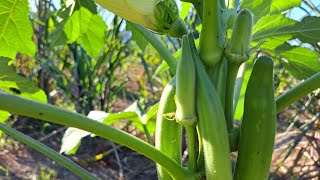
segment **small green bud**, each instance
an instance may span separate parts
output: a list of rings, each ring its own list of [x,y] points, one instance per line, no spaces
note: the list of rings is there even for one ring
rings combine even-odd
[[[249,55],[250,47],[252,36],[253,18],[253,14],[247,9],[242,9],[238,14],[233,27],[233,30],[230,42],[226,49],[225,54],[228,60],[229,61],[236,62],[241,64],[249,59]]]

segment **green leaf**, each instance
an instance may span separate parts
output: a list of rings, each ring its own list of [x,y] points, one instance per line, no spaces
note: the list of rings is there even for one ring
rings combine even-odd
[[[111,125],[120,120],[128,120],[132,122],[135,127],[141,131],[144,132],[143,124],[144,125],[146,125],[150,133],[153,133],[155,130],[155,121],[150,121],[150,119],[148,119],[148,115],[144,113],[137,101],[136,101],[132,104],[122,112],[116,113],[111,113],[105,118],[103,122],[106,124]]]
[[[160,103],[157,103],[151,107],[146,115],[146,121],[144,122],[147,122],[151,119],[155,119],[157,115],[159,104]]]
[[[0,123],[4,123],[9,117],[10,114],[8,112],[0,110]],[[0,133],[0,137],[2,133],[2,132],[1,130]]]
[[[141,33],[142,32],[138,31],[134,28],[132,28],[132,24],[128,22],[126,24],[126,28],[129,32],[130,30],[132,34],[132,40],[134,40],[140,49],[143,51],[145,50],[147,45],[149,44],[148,42]]]
[[[285,44],[288,40],[292,39],[292,35],[283,35],[281,36],[276,36],[268,38],[266,41],[261,44],[259,48],[265,50],[274,50],[279,46]],[[251,46],[253,47],[259,44],[256,42],[254,43],[252,43]]]
[[[254,22],[256,22],[263,16],[269,14],[272,1],[273,0],[242,0],[241,5],[241,9],[246,8],[248,8],[254,15]]]
[[[244,104],[244,99],[247,86],[248,83],[252,72],[254,60],[251,56],[250,60],[247,61],[246,64],[244,76],[240,93],[238,101],[235,112],[234,118],[235,120],[239,120],[241,121],[243,116]]]
[[[308,17],[303,18],[301,22],[297,24],[296,28],[298,28],[297,32],[295,34],[295,38],[297,38],[301,41],[307,43],[313,44],[319,42],[320,42],[320,17],[306,16]]]
[[[181,6],[180,17],[181,19],[185,19],[188,15],[190,11],[190,9],[192,6],[192,4],[190,3],[185,2],[181,2]]]
[[[105,23],[99,15],[92,15],[90,19],[87,30],[79,36],[78,41],[83,47],[86,51],[91,57],[95,57],[99,55],[101,51],[104,46],[105,40],[105,32],[107,28]]]
[[[28,17],[29,13],[29,8],[27,0],[1,0],[0,3],[0,56],[8,57],[13,59],[18,52],[28,55],[32,56],[36,53],[36,48],[35,44],[32,40],[33,30]]]
[[[72,0],[74,1],[73,3],[75,7],[74,10],[78,10],[82,7],[87,9],[88,10],[93,14],[97,14],[97,6],[93,0]]]
[[[5,122],[8,118],[9,117],[9,113],[5,111],[0,110],[0,123],[1,123]]]
[[[282,57],[283,62],[286,68],[289,72],[292,75],[296,78],[302,80],[302,79],[306,79],[311,76],[319,72],[320,72],[320,63],[318,58],[319,58],[317,53],[309,49],[301,47],[290,46],[289,44],[285,44],[275,49],[275,53],[279,56]]]
[[[272,15],[273,14],[279,14],[294,7],[300,6],[300,5],[302,1],[303,0],[291,0],[287,1],[281,0],[273,0],[271,6],[270,14]]]
[[[104,46],[105,40],[105,32],[107,28],[106,24],[100,16],[91,12],[91,11],[84,7],[80,7],[78,10],[74,11],[70,17],[67,13],[61,13],[63,17],[63,21],[58,25],[56,29],[51,35],[50,41],[52,46],[63,45],[67,43],[72,43],[78,41],[83,47],[86,52],[92,57],[97,57],[101,51]],[[69,9],[64,10],[69,12]]]
[[[35,85],[34,82],[30,81],[27,79],[23,77],[18,75],[11,66],[7,66],[10,60],[7,58],[0,57],[0,90],[2,90],[12,94],[18,95],[22,97],[38,101],[45,103],[47,102],[47,97],[43,90],[42,90]]]
[[[300,22],[295,21],[285,17],[285,15],[269,15],[264,17],[253,27],[253,36],[252,41],[268,41],[269,38],[277,36],[286,36],[290,35],[294,38],[299,38],[301,41],[309,43],[320,42],[320,17],[306,17]]]

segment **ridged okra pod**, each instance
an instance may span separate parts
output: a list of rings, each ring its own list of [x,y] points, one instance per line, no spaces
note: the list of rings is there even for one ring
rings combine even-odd
[[[166,86],[161,96],[157,115],[155,144],[156,148],[163,152],[175,160],[179,164],[181,164],[181,144],[182,130],[181,126],[175,121],[168,118],[167,114],[175,112],[176,110],[174,99],[176,83],[176,78],[174,77]],[[163,168],[159,165],[157,165],[158,177],[162,180],[172,179],[169,173]]]
[[[196,170],[197,158],[197,152],[196,141],[197,137],[196,128],[197,119],[196,114],[195,92],[196,84],[196,76],[195,67],[191,52],[189,41],[187,36],[183,36],[182,41],[182,51],[180,59],[177,66],[176,77],[176,108],[177,106],[176,113],[176,118],[177,122],[184,126],[186,130],[188,141],[188,147],[189,157],[188,164],[189,170],[193,172]]]
[[[198,116],[198,122],[201,139],[203,144],[205,167],[206,175],[206,179],[210,180],[217,179],[230,180],[232,179],[230,159],[229,154],[230,154],[227,129],[223,109],[216,91],[210,79],[200,58],[196,49],[192,35],[190,33],[189,37],[189,41],[191,48],[193,58],[195,63],[196,71],[196,81],[197,99],[196,100]]]
[[[176,113],[176,117],[177,121],[183,125],[191,125],[196,123],[196,114],[195,99],[196,77],[195,67],[193,59],[191,53],[189,42],[187,36],[183,36],[182,41],[182,51],[180,59],[177,66],[176,77],[176,108],[177,106]]]
[[[234,107],[234,87],[236,78],[239,68],[241,64],[249,59],[249,54],[251,41],[252,37],[253,17],[252,13],[247,9],[242,9],[238,14],[234,24],[231,39],[225,50],[225,55],[228,61],[228,67],[226,91],[225,102],[226,103],[225,108],[225,112],[228,130],[231,131],[233,127]]]
[[[276,122],[276,104],[274,95],[273,76],[273,61],[270,57],[262,56],[255,61],[252,73],[248,83],[245,95],[244,110],[244,114],[241,127],[238,157],[234,177],[235,180],[266,180],[268,177],[274,145]]]

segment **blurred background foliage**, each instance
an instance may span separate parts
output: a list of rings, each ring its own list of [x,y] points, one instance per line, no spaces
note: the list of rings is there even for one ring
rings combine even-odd
[[[9,54],[14,60],[0,59],[0,81],[3,74],[10,74],[12,79],[21,78],[20,84],[14,84],[7,91],[20,94],[27,98],[36,98],[40,101],[52,104],[86,115],[93,111],[102,111],[106,113],[92,116],[96,120],[102,120],[149,142],[153,144],[153,136],[157,106],[163,87],[172,77],[166,64],[159,55],[138,32],[134,31],[125,21],[100,7],[96,8],[93,1],[74,1],[72,6],[67,5],[72,1],[62,0],[29,0],[30,8],[29,20],[33,30],[33,38],[36,48],[31,45],[26,49],[16,49],[22,52],[29,52],[16,55]],[[13,115],[9,117],[8,113],[0,111],[0,122],[7,120],[6,123],[42,142],[56,150],[68,154],[70,158],[98,176],[119,179],[124,177],[127,179],[156,178],[156,172],[154,164],[143,157],[123,147],[81,131],[75,131],[69,128],[54,124],[31,120],[29,118]],[[319,113],[320,109],[319,92],[315,92],[289,107],[286,111],[278,114],[278,132],[271,175],[275,179],[300,177],[305,178],[318,177],[320,170],[320,132]],[[35,152],[3,134],[0,138],[0,177],[16,177],[22,179],[45,179],[73,177],[71,173]],[[297,73],[304,65],[289,64],[283,59],[298,55],[287,51],[294,44],[302,57],[295,57],[298,61],[304,58],[311,58],[319,61],[320,49],[319,43],[309,44],[295,39],[288,41],[290,45],[270,50],[267,43],[262,45],[263,53],[279,52],[276,56],[275,82],[276,92],[282,93],[310,74]],[[316,0],[302,0],[300,6],[291,9],[286,12],[286,16],[292,19],[299,20],[306,16],[320,16],[320,3]],[[179,2],[180,15],[185,21],[188,27],[198,39],[201,28],[200,20],[191,4]],[[165,35],[161,36],[156,36],[165,44],[178,60],[180,55],[180,40]],[[241,108],[243,101],[240,97],[235,119],[241,120],[242,115]],[[250,73],[250,61],[243,81],[248,81]],[[33,167],[33,162],[40,162],[39,166]],[[8,63],[13,65],[14,69],[9,68]],[[15,52],[14,48],[7,52]],[[18,43],[30,43],[22,41]],[[18,92],[22,88],[24,92]]]

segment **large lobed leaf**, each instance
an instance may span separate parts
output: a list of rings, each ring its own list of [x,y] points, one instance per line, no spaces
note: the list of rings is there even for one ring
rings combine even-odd
[[[302,0],[256,0],[242,0],[241,4],[241,8],[247,8],[252,12],[254,13],[254,21],[256,22],[262,17],[266,15],[273,14],[279,14],[284,12],[292,8],[300,5],[302,1]]]
[[[36,47],[34,42],[32,41],[33,31],[28,17],[29,13],[29,8],[27,0],[1,0],[0,3],[0,55],[5,57],[14,58],[18,52],[32,56],[36,53]]]
[[[289,73],[298,79],[306,79],[311,76],[319,72],[320,72],[320,63],[318,59],[318,54],[311,50],[306,48],[300,47],[291,46],[288,44],[284,44],[284,45],[277,47],[274,52],[284,61],[282,61]]]
[[[268,15],[261,18],[255,25],[253,31],[253,45],[257,45],[260,41],[264,43],[259,48],[267,51],[272,54],[280,58],[284,64],[287,70],[296,78],[301,79],[305,79],[320,71],[320,64],[318,58],[318,54],[311,50],[306,48],[300,47],[294,47],[290,46],[287,42],[289,40],[298,38],[301,42],[313,44],[320,42],[320,17],[310,17],[310,16],[303,18],[301,22],[298,22],[285,17],[285,15]]]
[[[67,7],[64,10],[60,11],[60,16],[63,20],[56,28],[54,32],[51,35],[50,41],[52,46],[64,45],[68,43],[72,43],[76,41],[81,44],[87,53],[92,57],[97,57],[103,48],[105,41],[105,32],[107,27],[101,16],[97,15],[96,6],[92,0],[88,0],[84,1],[76,0],[78,1],[71,1],[72,3]]]
[[[292,8],[292,7],[296,7],[300,5],[302,1],[303,0],[273,0],[271,5],[270,14],[279,14]]]
[[[268,38],[279,36],[286,36],[291,35],[291,38],[299,38],[303,42],[310,43],[312,44],[316,42],[320,42],[320,17],[310,17],[310,16],[303,18],[301,22],[298,22],[285,17],[285,15],[267,15],[262,18],[253,28],[253,36],[252,40],[257,41],[268,40]]]

